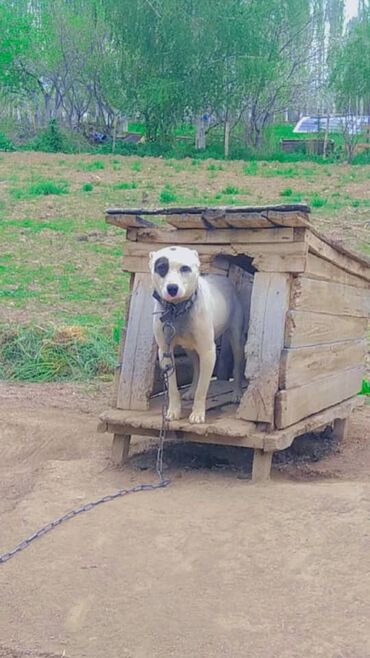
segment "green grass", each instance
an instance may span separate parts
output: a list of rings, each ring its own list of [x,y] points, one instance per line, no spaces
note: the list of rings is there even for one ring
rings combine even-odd
[[[139,185],[135,182],[122,182],[124,181],[115,183],[112,185],[113,189],[124,190],[132,189],[136,189],[138,186]]]
[[[93,184],[91,183],[86,183],[82,185],[82,191],[87,192],[91,192],[93,189]]]
[[[280,192],[280,196],[285,197],[291,197],[293,195],[293,191],[292,188],[285,188]]]
[[[229,195],[236,195],[240,194],[240,191],[238,187],[232,185],[228,185],[222,190],[222,194]]]
[[[319,195],[314,195],[311,200],[311,206],[314,208],[320,208],[326,205],[327,201],[328,200]]]
[[[162,203],[169,203],[178,201],[178,197],[173,188],[171,185],[167,184],[161,191],[159,197],[159,201]]]
[[[63,180],[58,181],[47,179],[39,179],[39,180],[25,187],[11,188],[10,192],[12,197],[17,200],[24,199],[31,197],[68,194],[69,192],[69,183]]]
[[[85,380],[95,377],[110,378],[116,364],[116,356],[113,342],[109,335],[89,329],[85,329],[79,326],[56,327],[52,326],[45,327],[21,325],[16,327],[3,327],[0,333],[0,378],[11,380],[42,382],[47,382],[59,380]]]
[[[82,162],[82,161],[78,163],[77,167],[79,170],[91,172],[90,171],[102,170],[105,169],[105,163],[101,160],[94,160],[90,162]]]
[[[132,171],[137,173],[141,171],[142,169],[142,163],[139,161],[134,161],[131,165],[131,169]]]

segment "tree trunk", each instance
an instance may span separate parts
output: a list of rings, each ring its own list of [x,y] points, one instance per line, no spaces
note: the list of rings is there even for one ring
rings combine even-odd
[[[224,157],[227,158],[229,157],[229,151],[230,131],[231,127],[230,126],[230,122],[227,113],[224,123]]]
[[[206,125],[205,121],[203,117],[197,117],[196,122],[195,148],[198,150],[204,150],[206,147],[206,131],[205,133]]]

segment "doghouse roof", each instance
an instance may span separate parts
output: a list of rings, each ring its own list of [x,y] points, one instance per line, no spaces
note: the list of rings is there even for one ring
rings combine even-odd
[[[306,205],[301,204],[283,205],[251,206],[227,206],[209,207],[205,206],[189,207],[135,208],[111,208],[107,210],[106,215],[107,222],[123,229],[165,229],[165,225],[152,222],[149,217],[163,218],[166,224],[179,229],[202,229],[210,232],[216,229],[230,229],[230,242],[233,242],[233,229],[285,228],[306,229],[307,234],[312,235],[311,242],[314,246],[312,251],[323,258],[335,263],[337,251],[339,261],[342,261],[340,255],[346,258],[346,265],[357,263],[361,265],[360,271],[356,266],[358,275],[370,280],[370,258],[360,254],[348,248],[317,231],[309,221],[310,208]],[[189,232],[189,243],[191,241]]]

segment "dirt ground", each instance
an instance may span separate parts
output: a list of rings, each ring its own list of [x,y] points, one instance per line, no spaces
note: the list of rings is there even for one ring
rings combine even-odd
[[[165,459],[172,484],[167,489],[124,497],[72,520],[41,539],[0,568],[0,658],[170,658],[315,658],[369,658],[370,654],[370,406],[354,413],[349,434],[343,446],[334,445],[329,437],[302,441],[295,449],[279,457],[274,466],[272,483],[258,487],[248,482],[249,451],[167,446]],[[88,389],[71,385],[0,385],[0,553],[42,525],[72,507],[133,483],[154,481],[154,446],[136,439],[130,463],[120,472],[110,464],[110,436],[96,434],[97,414],[109,405],[110,386]]]

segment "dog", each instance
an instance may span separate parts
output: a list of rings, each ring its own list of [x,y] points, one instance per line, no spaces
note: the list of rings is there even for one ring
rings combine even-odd
[[[188,352],[193,364],[193,382],[182,399],[193,399],[193,406],[189,419],[190,423],[204,423],[206,398],[216,359],[216,349],[215,340],[228,331],[234,361],[233,376],[234,389],[233,402],[241,400],[244,363],[244,316],[242,304],[235,287],[229,278],[221,274],[200,274],[200,261],[197,251],[179,246],[171,246],[150,253],[149,264],[154,290],[155,305],[153,326],[155,339],[158,346],[159,363],[161,368],[168,371],[168,385],[169,401],[166,419],[169,421],[179,419],[181,415],[181,399],[177,385],[173,354],[175,346],[181,346]]]

